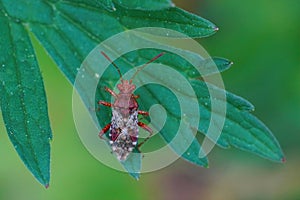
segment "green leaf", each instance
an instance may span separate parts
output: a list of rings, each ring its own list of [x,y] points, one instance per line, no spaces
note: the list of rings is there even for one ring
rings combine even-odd
[[[1,8],[0,17],[0,25],[2,28],[2,33],[0,45],[0,96],[1,110],[8,135],[17,152],[26,166],[37,179],[41,183],[47,187],[49,183],[50,175],[50,148],[51,132],[48,115],[46,98],[42,79],[31,42],[26,29],[22,24],[12,21]]]
[[[180,108],[180,104],[190,105],[190,99],[188,95],[187,98],[183,98],[180,103],[175,99],[177,99],[175,95],[167,88],[172,88],[172,85],[166,82],[163,87],[156,85],[146,85],[136,91],[136,94],[140,95],[140,105],[143,110],[147,110],[153,105],[158,104],[164,107],[166,111],[168,116],[163,128],[159,132],[164,139],[177,154],[181,156],[186,160],[200,166],[204,167],[208,167],[208,161],[206,157],[202,158],[199,158],[199,154],[201,147],[199,143],[192,133],[192,129],[189,128],[190,120],[194,119],[188,119],[187,121],[181,118]],[[143,80],[158,80],[163,77],[166,75],[161,73],[156,73],[149,75],[143,72]],[[155,128],[164,119],[161,119],[161,112],[157,112],[152,115],[155,115],[151,122]],[[185,126],[181,128],[180,127],[181,120]]]
[[[140,172],[142,164],[141,162],[142,158],[142,154],[141,154],[135,149],[134,148],[133,153],[131,153],[125,161],[121,162],[122,163],[124,167],[134,179],[139,180],[140,176]]]
[[[54,14],[53,9],[47,3],[43,1],[30,1],[20,0],[16,2],[18,3],[8,0],[2,0],[1,3],[2,13],[5,14],[8,19],[14,21],[18,22],[25,21],[23,22],[29,21],[37,23],[47,24],[52,23],[52,18],[53,20]]]
[[[116,14],[120,21],[125,27],[130,29],[142,27],[161,27],[178,31],[187,35],[190,37],[206,37],[211,35],[215,33],[218,29],[213,23],[196,15],[194,15],[181,9],[176,7],[172,7],[167,9],[156,11],[144,11],[136,10],[122,9],[121,7],[117,7]]]
[[[203,60],[199,64],[200,69],[202,74],[200,75],[197,69],[193,67],[191,67],[187,70],[186,71],[188,77],[191,78],[199,78],[202,76],[206,76],[222,72],[230,68],[233,63],[227,59],[223,58],[216,57],[212,58],[211,58]],[[190,65],[188,64],[184,65],[186,66]]]
[[[213,71],[212,70],[206,73],[206,74],[210,74],[219,73],[224,71],[230,68],[233,63],[233,62],[227,59],[218,57],[213,57],[213,61],[215,64],[218,70],[218,71],[219,72]],[[209,66],[211,63],[212,62],[207,62],[203,65],[208,69],[209,69],[213,68]]]
[[[2,111],[8,132],[12,129],[16,131],[21,123],[16,124],[12,121],[7,121],[9,115],[15,108],[17,119],[26,118],[25,122],[29,121],[26,131],[15,133],[28,135],[16,140],[27,139],[30,134],[30,143],[35,155],[35,159],[24,162],[39,180],[46,185],[50,177],[42,173],[45,171],[49,172],[49,151],[43,154],[49,148],[50,129],[47,114],[47,106],[42,82],[34,56],[29,59],[22,59],[22,55],[34,55],[27,32],[25,31],[24,26],[34,33],[34,34],[73,85],[81,63],[90,51],[98,44],[110,37],[125,30],[143,27],[161,27],[170,29],[186,34],[182,37],[206,37],[215,33],[218,29],[214,24],[207,20],[178,8],[172,6],[169,0],[136,1],[106,0],[84,0],[65,1],[51,0],[45,1],[39,0],[32,2],[21,0],[16,4],[8,0],[2,0],[0,4],[1,12],[1,23],[4,35],[1,39],[1,51],[5,52],[0,57],[1,61],[6,63],[8,59],[16,62],[13,69],[2,74],[13,74],[9,81],[15,80],[15,87],[19,86],[23,87],[17,91],[22,98],[9,99],[10,89],[6,84],[7,76],[1,90],[1,101]],[[270,131],[257,119],[250,112],[255,108],[244,99],[227,92],[227,114],[223,133],[217,142],[222,147],[234,146],[241,149],[252,152],[275,161],[283,160],[283,154],[278,143]],[[172,53],[166,53],[159,61],[175,69],[190,81],[196,93],[200,112],[201,119],[198,130],[206,135],[209,120],[211,115],[208,87],[214,87],[201,82],[199,72],[185,60]],[[141,95],[140,104],[141,108],[147,110],[155,103],[163,105],[168,115],[168,121],[160,132],[165,141],[169,142],[174,138],[179,126],[180,114],[177,102],[172,100],[172,92],[163,87],[148,85],[137,91]],[[192,135],[194,126],[180,131],[179,137],[170,144],[171,148],[187,160],[201,166],[208,166],[207,157],[199,158],[201,145]],[[195,60],[199,61],[196,67],[201,69],[201,77],[209,75],[228,69],[232,63],[226,59],[218,58],[204,60],[197,54],[181,49],[177,49]],[[129,53],[116,60],[123,73],[135,66],[146,62],[160,51],[148,49]],[[141,166],[141,157],[132,155],[128,161],[121,163],[134,178],[138,179]],[[112,87],[120,77],[111,66],[103,76],[99,84],[99,88],[106,86]],[[130,38],[106,49],[116,53],[123,43],[133,48],[136,42],[150,42],[143,38]],[[96,115],[102,127],[109,122],[111,113],[109,109],[103,109]],[[23,66],[32,66],[34,81],[28,83],[18,79],[18,75],[24,74],[26,80],[28,69]],[[95,102],[90,102],[83,88],[78,87],[77,89],[87,107],[94,106]],[[102,90],[97,90],[95,101],[102,100],[110,100],[109,95]],[[40,174],[34,171],[33,163],[40,167]],[[189,94],[186,94],[181,90],[184,101],[188,101]],[[194,119],[192,115],[188,120],[184,120],[184,124],[188,125]],[[18,51],[3,51],[9,47],[13,47]],[[39,147],[35,146],[36,140],[43,143]],[[24,156],[30,156],[33,152],[25,152]],[[213,60],[219,71],[212,67]],[[43,160],[38,159],[40,155],[44,155]],[[162,74],[147,78],[157,78]],[[28,99],[36,101],[33,105]],[[34,92],[36,98],[31,98]],[[171,33],[170,37],[177,37]],[[8,100],[15,101],[8,104]],[[221,90],[215,87],[215,91]],[[21,37],[20,42],[16,40]],[[16,150],[20,153],[20,148]],[[30,118],[39,120],[34,121]]]
[[[210,22],[199,17],[186,12],[178,8],[173,8],[162,11],[146,11],[141,12],[134,10],[127,10],[118,6],[116,11],[112,13],[102,9],[95,8],[85,5],[79,4],[59,2],[53,5],[57,10],[56,17],[53,19],[55,26],[46,26],[42,24],[33,23],[29,23],[30,28],[52,57],[69,80],[73,83],[77,73],[77,69],[88,53],[99,43],[110,36],[122,31],[126,28],[130,28],[148,26],[154,26],[170,28],[186,34],[193,37],[202,37],[207,36],[215,32],[215,26]],[[102,127],[111,119],[106,117],[111,114],[106,112],[101,112],[99,118]],[[196,157],[191,161],[207,167],[207,160]],[[188,151],[198,153],[200,146],[198,142],[194,141],[192,146]],[[125,166],[126,169],[132,168],[136,169],[141,161],[135,161],[136,166]],[[95,94],[100,99],[106,100],[105,94]],[[175,20],[167,22],[172,16],[176,16]],[[187,152],[184,156],[188,158],[192,154]],[[79,91],[85,100],[84,91]],[[88,108],[89,102],[85,101]],[[152,15],[156,18],[148,17]],[[108,80],[113,79],[110,76]]]
[[[110,0],[95,0],[97,1],[93,0],[89,0],[89,1],[84,0],[83,2],[87,2],[91,1],[93,3],[92,6],[94,3],[94,6],[99,7],[98,5],[100,5],[106,9],[110,11],[115,11],[115,7],[112,1]]]
[[[145,26],[154,26],[170,28],[177,31],[182,32],[192,37],[202,37],[210,35],[216,31],[216,26],[206,20],[177,8],[171,8],[160,11],[146,11],[128,10],[117,6],[116,12],[108,12],[104,10],[92,8],[86,5],[78,5],[71,3],[58,2],[54,5],[58,11],[54,21],[55,26],[46,26],[42,24],[30,24],[30,27],[41,43],[42,43],[64,73],[73,84],[77,72],[76,68],[78,68],[88,52],[92,50],[94,46],[110,36],[129,28],[135,28]],[[124,56],[125,60],[117,61],[118,65],[122,67],[125,71],[152,58],[155,53],[144,52],[141,49],[138,54],[133,53]],[[190,78],[195,78],[189,73],[193,72],[183,59],[177,58],[170,54],[161,57],[162,62],[180,71],[186,76]],[[196,152],[195,156],[187,153],[183,155],[186,159],[202,166],[207,166],[206,158],[202,161],[197,157],[200,147],[199,143],[194,141],[188,152]],[[142,105],[147,109],[157,100],[159,100],[159,96],[153,97],[153,92],[140,92]],[[230,99],[236,108],[242,111],[253,110],[253,105],[241,101],[239,97]],[[112,81],[118,79],[118,76],[114,71],[105,77],[98,88],[114,85]],[[102,127],[110,121],[110,111],[108,109],[97,114]],[[227,69],[232,63],[226,59],[216,58],[214,60],[220,71]],[[165,131],[160,132],[166,141],[170,141],[172,132],[169,127],[165,127]],[[100,90],[96,95],[97,99],[110,100],[109,96]],[[207,74],[216,73],[210,69],[211,60],[203,66],[203,68],[207,67]],[[176,117],[168,124],[176,126]],[[206,98],[206,94],[199,94],[199,99]],[[268,142],[273,142],[280,153],[280,147],[271,140]],[[219,145],[225,144],[226,140],[220,140]],[[269,135],[269,132],[263,132],[263,135]],[[257,152],[254,148],[248,151]],[[81,93],[83,99],[85,99],[84,93]],[[201,125],[200,130],[205,130]],[[249,130],[243,130],[248,134]],[[99,27],[94,25],[99,23]],[[200,91],[203,89],[195,88]],[[245,149],[242,145],[240,148]],[[205,103],[201,106],[205,107]]]
[[[78,5],[80,4],[89,6],[98,8],[102,8],[106,9],[106,10],[111,12],[116,10],[116,9],[113,2],[111,1],[113,0],[66,0],[66,2],[73,3],[77,4]],[[58,0],[53,0],[53,3],[58,2]]]
[[[249,112],[254,110],[254,106],[244,99],[226,91],[227,112],[226,119],[220,138],[216,141],[219,146],[226,148],[231,146],[254,153],[265,158],[278,162],[283,162],[285,159],[279,144],[269,129],[259,120],[250,113]],[[211,114],[210,108],[211,102],[207,87],[213,88],[214,92],[225,92],[220,89],[198,80],[191,81],[200,102],[201,121],[198,128],[201,133],[206,133],[209,125]]]
[[[171,0],[146,0],[148,1],[142,0],[129,0],[131,1],[123,0],[115,0],[115,2],[122,6],[130,9],[147,10],[159,10],[171,7],[174,7],[174,5]]]

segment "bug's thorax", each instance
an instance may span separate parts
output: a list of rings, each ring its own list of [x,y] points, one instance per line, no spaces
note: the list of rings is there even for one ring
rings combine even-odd
[[[130,82],[132,81],[125,80],[121,80],[121,84],[118,84],[117,86],[120,92],[117,96],[113,105],[114,109],[119,111],[122,115],[122,116],[126,118],[132,113],[138,109],[138,104],[135,98],[134,99],[133,91],[134,91],[136,87]]]

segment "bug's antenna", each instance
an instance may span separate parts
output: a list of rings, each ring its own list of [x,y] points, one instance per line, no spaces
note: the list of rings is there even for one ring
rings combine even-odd
[[[166,53],[164,52],[162,52],[156,56],[142,66],[138,68],[130,80],[131,83],[132,81],[139,72],[147,66],[147,65],[156,60],[160,57]]]
[[[108,54],[105,54],[102,50],[101,53],[109,62],[110,60],[111,65],[112,63],[113,65],[117,70],[120,76],[120,79],[123,80],[121,72],[119,68],[107,55]]]

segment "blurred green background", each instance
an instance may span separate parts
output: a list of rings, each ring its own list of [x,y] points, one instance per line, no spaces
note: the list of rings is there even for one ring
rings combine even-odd
[[[211,37],[198,40],[211,55],[224,57],[234,61],[233,67],[222,74],[227,90],[246,98],[256,106],[254,114],[262,120],[273,132],[279,141],[286,155],[287,162],[283,164],[273,163],[251,154],[234,149],[224,150],[216,147],[209,156],[210,169],[199,168],[181,160],[162,170],[153,173],[143,174],[140,180],[136,181],[126,174],[115,171],[101,164],[91,156],[81,143],[74,126],[71,107],[72,87],[58,70],[53,62],[46,55],[42,48],[38,49],[39,60],[46,87],[50,116],[54,137],[52,144],[51,181],[49,190],[44,189],[32,176],[24,166],[9,141],[1,118],[0,121],[0,200],[16,200],[20,199],[29,200],[58,200],[62,199],[83,200],[105,199],[109,200],[128,199],[163,200],[237,199],[241,200],[292,199],[300,199],[300,159],[299,155],[300,145],[300,25],[300,0],[279,0],[275,1],[265,0],[242,1],[234,0],[213,0],[209,1],[199,0],[176,0],[176,5],[210,20],[218,25],[220,29],[218,33]]]

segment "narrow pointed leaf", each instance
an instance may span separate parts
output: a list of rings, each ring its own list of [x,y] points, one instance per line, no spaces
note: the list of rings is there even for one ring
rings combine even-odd
[[[232,62],[225,58],[213,57],[214,58],[206,59],[200,62],[198,70],[194,67],[190,67],[190,69],[186,72],[189,78],[197,78],[205,76],[208,76],[213,74],[220,73],[230,68],[232,64]],[[201,70],[201,74],[200,75],[198,71],[199,69]],[[188,66],[188,64],[184,65],[187,66]]]
[[[196,15],[194,15],[179,8],[175,7],[172,7],[167,9],[156,11],[150,11],[128,10],[117,8],[116,12],[119,18],[121,23],[126,27],[131,29],[135,28],[144,27],[162,27],[178,31],[187,35],[190,37],[206,37],[211,35],[215,33],[218,29],[213,23]]]
[[[32,45],[27,32],[22,24],[11,21],[0,13],[0,24],[2,31],[0,46],[0,96],[1,110],[9,138],[14,146],[19,155],[26,166],[37,179],[41,183],[47,187],[50,177],[50,146],[49,142],[51,138],[51,131],[49,123],[46,98],[41,75]]]

